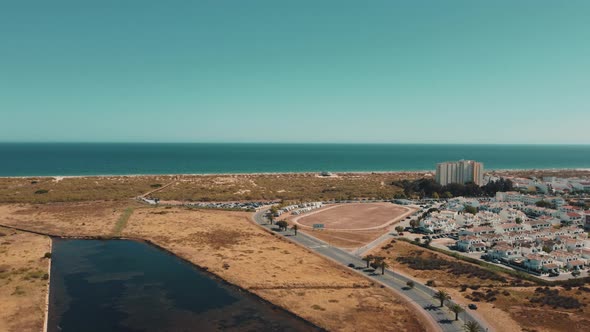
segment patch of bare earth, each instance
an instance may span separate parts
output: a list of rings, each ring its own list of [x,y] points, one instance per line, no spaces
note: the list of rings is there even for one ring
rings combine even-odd
[[[46,297],[47,293],[49,260],[44,257],[45,253],[50,251],[50,241],[49,237],[26,233],[0,227],[0,331],[20,332],[25,331],[42,331],[46,310]]]

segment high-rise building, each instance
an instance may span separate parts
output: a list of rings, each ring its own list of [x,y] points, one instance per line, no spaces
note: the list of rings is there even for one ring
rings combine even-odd
[[[454,162],[445,162],[437,164],[436,175],[436,180],[439,184],[444,185],[455,183],[463,184],[471,182],[481,186],[483,183],[483,163],[478,162],[471,160],[461,160]]]

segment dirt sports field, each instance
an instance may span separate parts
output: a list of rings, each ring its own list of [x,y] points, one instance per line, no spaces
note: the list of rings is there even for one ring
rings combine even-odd
[[[292,222],[297,223],[305,227],[311,227],[315,224],[324,224],[324,228],[328,230],[352,231],[357,230],[374,230],[387,227],[412,211],[408,208],[388,203],[359,203],[357,204],[351,204],[331,205],[327,207],[305,215],[293,218]]]
[[[358,331],[435,331],[433,327],[401,297],[352,271],[258,227],[251,219],[252,213],[241,212],[146,206],[132,201],[97,201],[93,202],[39,204],[0,204],[0,224],[60,236],[119,236],[148,240],[201,267],[231,283],[239,286],[329,331],[353,332]],[[43,321],[45,304],[43,293],[46,281],[43,277],[47,270],[47,259],[42,258],[49,249],[49,238],[0,228],[0,259],[0,331],[39,331]]]

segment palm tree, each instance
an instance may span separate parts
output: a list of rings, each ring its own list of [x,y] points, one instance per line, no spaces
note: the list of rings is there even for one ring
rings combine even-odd
[[[294,232],[295,237],[297,235],[298,227],[296,224],[292,226],[292,229]]]
[[[440,307],[443,307],[445,301],[450,300],[450,295],[446,292],[442,290],[439,290],[438,292],[434,294],[433,298],[438,299],[440,302]]]
[[[389,267],[388,263],[384,260],[382,260],[380,264],[381,266],[381,271],[382,273],[380,274],[384,275],[384,272],[385,268]]]
[[[363,256],[362,260],[366,261],[367,265],[367,267],[368,269],[371,262],[374,258],[374,256],[372,255],[368,255],[364,257]]]
[[[415,285],[414,281],[409,281],[405,284],[411,289],[415,287]]]
[[[272,213],[268,215],[268,218],[271,225],[273,225],[274,220],[274,216]]]
[[[477,323],[474,321],[467,321],[463,326],[463,330],[466,332],[481,332],[482,330],[478,323]]]
[[[372,256],[373,263],[371,264],[370,264],[372,268],[376,269],[379,268],[384,260],[384,257],[378,256]]]
[[[454,304],[449,307],[450,311],[454,313],[455,315],[455,321],[459,320],[458,319],[459,314],[465,310],[458,304]]]

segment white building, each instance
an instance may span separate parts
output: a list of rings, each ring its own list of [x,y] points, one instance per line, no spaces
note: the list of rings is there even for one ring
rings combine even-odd
[[[484,168],[482,163],[470,160],[462,160],[455,162],[445,162],[437,164],[436,175],[436,181],[442,185],[447,185],[453,183],[466,184],[464,183],[472,182],[478,185],[483,185],[483,174]]]

